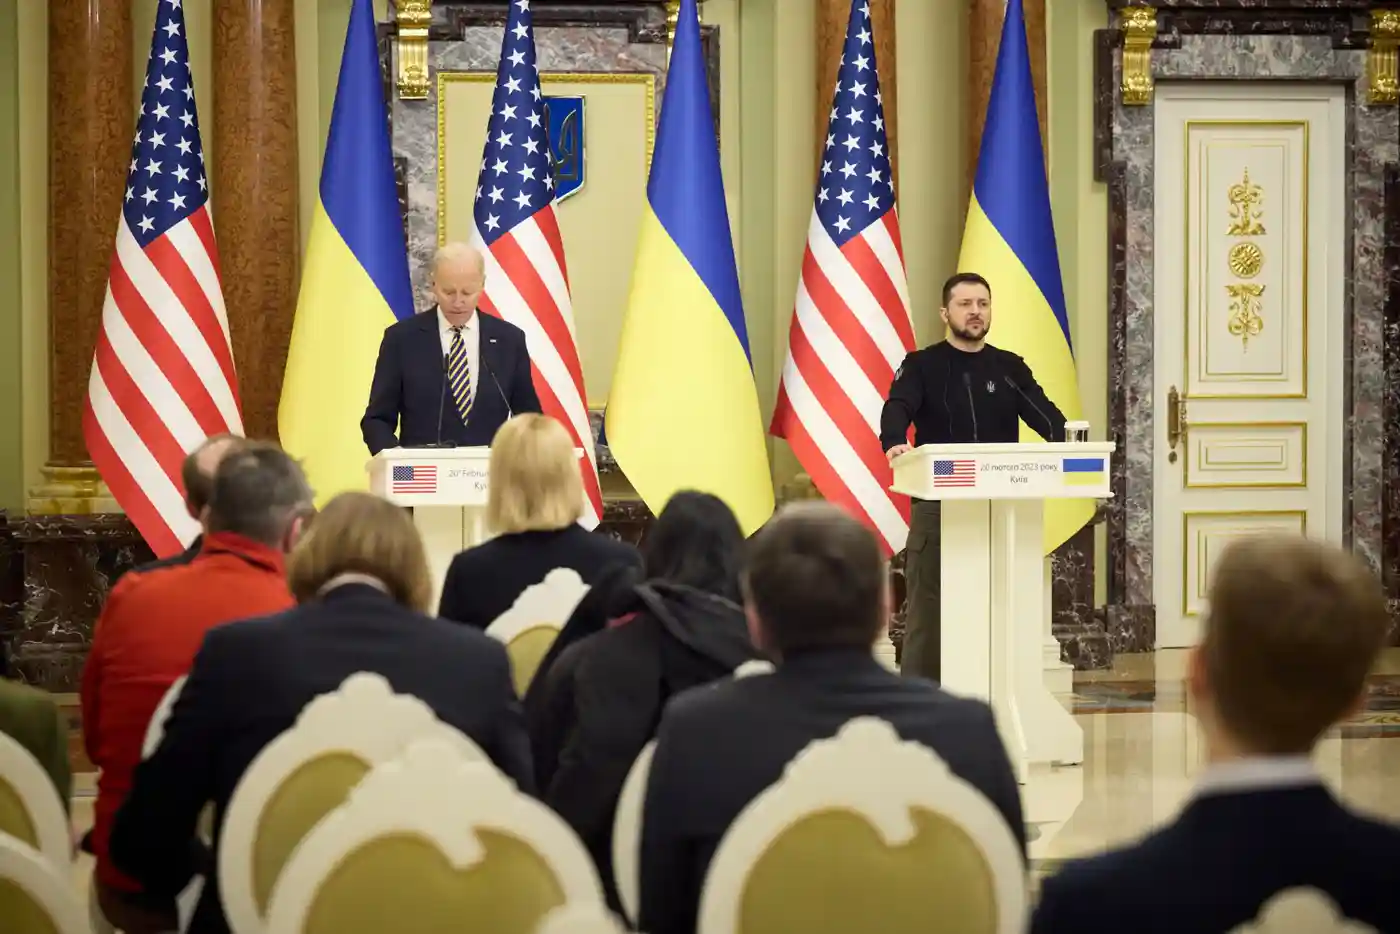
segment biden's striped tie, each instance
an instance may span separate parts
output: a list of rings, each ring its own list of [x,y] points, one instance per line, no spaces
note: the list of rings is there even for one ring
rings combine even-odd
[[[462,326],[452,327],[453,336],[448,355],[448,377],[457,410],[463,424],[466,424],[472,407],[471,378],[469,362],[461,332]]]

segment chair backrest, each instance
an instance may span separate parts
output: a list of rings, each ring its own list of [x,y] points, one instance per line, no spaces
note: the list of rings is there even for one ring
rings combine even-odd
[[[182,675],[172,683],[163,696],[152,715],[143,741],[142,752],[142,760],[148,758],[155,752],[164,736],[164,730],[174,706],[187,680],[187,675]]]
[[[68,871],[55,866],[46,856],[15,839],[0,835],[0,920],[5,934],[88,934],[85,913],[71,882]]]
[[[552,912],[546,917],[537,930],[537,934],[623,934],[628,930],[620,924],[617,918],[604,908],[590,905],[564,906]]]
[[[646,789],[656,742],[653,740],[647,743],[629,770],[620,794],[615,814],[612,841],[612,869],[620,903],[626,918],[635,925],[639,920],[640,900],[640,850]]]
[[[374,768],[343,804],[308,835],[292,856],[276,886],[267,918],[266,934],[371,934],[404,929],[403,918],[412,917],[413,932],[458,932],[469,918],[471,929],[497,934],[533,934],[547,914],[561,906],[605,906],[601,885],[589,854],[570,828],[545,805],[518,791],[508,778],[439,741],[416,742],[400,759]]]
[[[941,930],[972,934],[1020,934],[1026,919],[1026,880],[1017,840],[999,812],[980,792],[952,773],[935,753],[919,743],[902,741],[890,723],[863,716],[847,722],[833,738],[813,742],[789,763],[782,778],[755,798],[734,821],[715,852],[702,892],[697,934],[773,934],[790,931],[818,934],[867,930],[890,934]]]
[[[42,854],[58,871],[66,871],[72,860],[72,844],[66,810],[57,790],[45,769],[25,747],[8,734],[0,733],[0,837],[11,837]]]
[[[555,568],[547,573],[543,580],[523,590],[510,608],[488,626],[486,633],[504,644],[511,661],[514,683],[518,696],[524,696],[539,666],[563,627],[589,588],[576,571],[570,568]]]
[[[733,677],[737,679],[770,674],[777,670],[771,661],[763,659],[752,659],[741,664],[733,671]]]
[[[419,698],[394,693],[388,682],[378,674],[358,673],[346,679],[337,691],[316,698],[304,708],[295,724],[260,751],[236,786],[225,815],[218,860],[220,891],[230,929],[237,934],[259,934],[276,879],[299,842],[320,820],[344,802],[354,787],[377,765],[393,760],[417,739],[437,739],[453,747],[462,757],[490,765],[488,757],[470,738],[443,722]]]
[[[1377,934],[1376,929],[1362,923],[1345,918],[1336,904],[1326,893],[1312,887],[1295,887],[1278,892],[1265,902],[1255,920],[1232,930],[1229,934]]]

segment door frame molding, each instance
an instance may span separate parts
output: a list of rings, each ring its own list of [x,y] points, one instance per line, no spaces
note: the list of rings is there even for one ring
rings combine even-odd
[[[1400,108],[1365,106],[1369,35],[1358,28],[1354,11],[1318,11],[1306,25],[1287,14],[1221,2],[1208,17],[1161,9],[1149,63],[1154,82],[1280,80],[1339,83],[1346,89],[1348,250],[1343,258],[1346,339],[1343,378],[1346,415],[1339,456],[1343,482],[1342,540],[1384,573],[1392,607],[1400,605],[1400,516],[1400,353],[1384,351],[1386,325],[1400,327],[1400,286],[1387,287],[1387,243],[1400,238]],[[1095,173],[1109,188],[1109,436],[1120,445],[1112,480],[1115,497],[1107,507],[1108,605],[1101,611],[1115,651],[1150,651],[1156,642],[1153,572],[1153,357],[1155,108],[1150,97],[1145,105],[1126,105],[1121,96],[1123,17],[1114,10],[1110,28],[1095,33]],[[1251,74],[1242,74],[1247,50]]]

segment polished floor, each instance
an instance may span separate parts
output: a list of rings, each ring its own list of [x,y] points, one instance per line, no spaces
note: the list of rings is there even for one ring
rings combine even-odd
[[[1168,651],[1120,657],[1111,671],[1076,673],[1073,695],[1065,698],[1085,732],[1085,763],[1080,767],[1034,768],[1023,791],[1032,865],[1037,877],[1053,871],[1057,863],[1130,841],[1172,817],[1183,803],[1202,764],[1203,749],[1182,688],[1185,651]],[[1319,747],[1316,761],[1327,783],[1349,804],[1387,819],[1400,820],[1400,708],[1400,648],[1386,652],[1372,678],[1368,707],[1360,716],[1336,730]],[[94,775],[82,772],[75,779],[74,819],[81,831],[91,825]],[[85,890],[91,869],[90,857],[83,857],[75,867],[74,884]]]

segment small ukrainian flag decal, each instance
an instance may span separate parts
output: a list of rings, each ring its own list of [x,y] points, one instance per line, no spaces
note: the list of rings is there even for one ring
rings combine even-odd
[[[1065,458],[1062,462],[1062,469],[1065,484],[1076,486],[1090,486],[1100,484],[1104,478],[1105,460],[1101,458]]]

